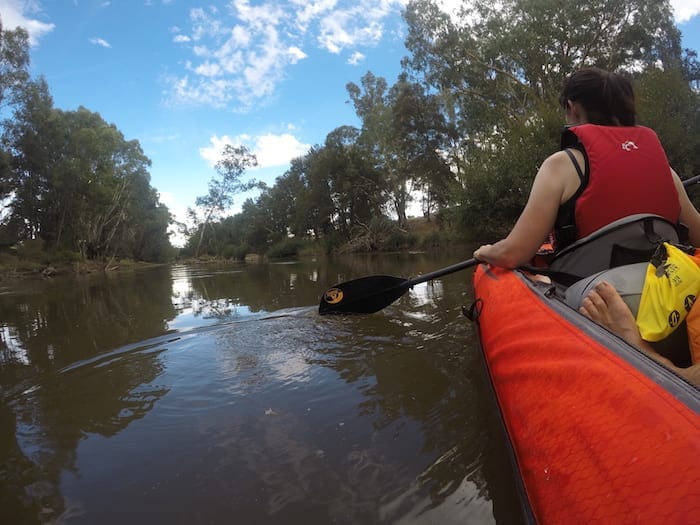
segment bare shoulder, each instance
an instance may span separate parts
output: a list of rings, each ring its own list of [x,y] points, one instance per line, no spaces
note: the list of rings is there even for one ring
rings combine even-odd
[[[546,164],[550,166],[559,168],[560,170],[567,169],[574,169],[573,167],[571,158],[567,152],[563,150],[560,150],[548,156],[544,161],[542,165]],[[583,164],[584,158],[583,154],[579,150],[573,149],[569,149],[580,164]]]
[[[557,151],[546,158],[543,162],[538,173],[538,178],[558,188],[561,196],[561,202],[563,202],[573,195],[580,185],[580,180],[575,167],[569,155],[564,151]],[[583,155],[576,150],[572,150],[577,161],[582,170],[584,169],[584,162]]]

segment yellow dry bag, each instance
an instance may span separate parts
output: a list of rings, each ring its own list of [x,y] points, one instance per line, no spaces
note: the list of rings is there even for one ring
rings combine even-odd
[[[673,245],[665,242],[659,247],[648,265],[636,320],[643,340],[654,342],[662,340],[674,331],[684,320],[691,308],[700,290],[700,256],[695,259],[695,248]]]

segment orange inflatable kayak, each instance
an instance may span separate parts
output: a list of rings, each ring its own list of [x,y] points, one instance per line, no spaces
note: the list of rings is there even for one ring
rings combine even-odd
[[[521,483],[525,520],[541,524],[621,524],[628,523],[681,524],[700,523],[700,390],[582,315],[559,299],[551,284],[533,281],[521,272],[500,269],[481,264],[475,270],[473,280],[475,299],[471,316],[477,323],[483,355],[513,454],[514,470]]]

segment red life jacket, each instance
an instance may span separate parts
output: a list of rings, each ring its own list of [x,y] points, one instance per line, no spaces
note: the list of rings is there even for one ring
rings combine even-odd
[[[583,238],[604,226],[624,217],[636,214],[656,214],[676,224],[680,215],[680,202],[665,152],[655,132],[643,126],[625,127],[585,124],[567,128],[562,136],[562,148],[576,148],[582,151],[586,160],[585,173],[579,171],[581,186],[571,199],[562,205],[557,222],[557,231],[568,226],[576,236],[571,241]]]

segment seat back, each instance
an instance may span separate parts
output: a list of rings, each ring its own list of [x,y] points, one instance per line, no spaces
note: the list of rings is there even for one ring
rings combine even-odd
[[[612,223],[573,243],[555,255],[549,266],[551,270],[571,275],[580,279],[611,268],[641,262],[648,262],[659,244],[665,241],[673,243],[681,242],[677,225],[658,215],[639,214],[626,217]]]

